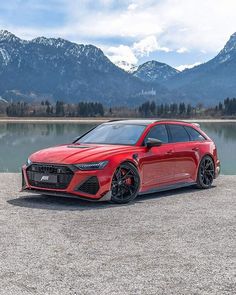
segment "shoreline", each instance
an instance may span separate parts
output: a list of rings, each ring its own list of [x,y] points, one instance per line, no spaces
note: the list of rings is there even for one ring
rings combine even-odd
[[[100,117],[96,118],[95,117],[87,118],[76,118],[60,117],[62,118],[55,117],[49,118],[45,117],[34,117],[36,118],[30,117],[24,117],[20,118],[16,117],[0,117],[0,123],[101,123],[106,122],[112,120],[118,120],[129,119],[133,120],[138,119],[154,119],[152,118],[120,118],[108,117],[104,118]],[[202,123],[206,122],[219,123],[223,122],[226,123],[236,123],[236,119],[183,119],[176,119],[162,118],[159,120],[173,120],[191,122],[197,122]]]
[[[9,117],[0,117],[0,123],[95,123],[97,122],[102,123],[114,119],[112,118],[69,118],[65,117],[59,118],[55,117],[49,118],[40,117],[30,118],[25,117],[19,118],[13,117],[7,118]]]

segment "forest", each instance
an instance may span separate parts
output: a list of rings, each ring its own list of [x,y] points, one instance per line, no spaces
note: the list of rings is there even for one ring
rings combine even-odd
[[[211,118],[232,117],[236,117],[236,98],[226,98],[224,101],[213,107],[206,107],[202,104],[198,104],[194,106],[183,102],[179,103],[172,103],[158,104],[153,101],[147,101],[135,108],[130,108],[125,106],[117,107],[107,107],[98,102],[80,102],[76,104],[69,104],[62,101],[57,101],[56,103],[52,103],[47,100],[31,104],[24,102],[14,102],[7,104],[0,104],[0,116],[17,117],[135,117],[141,117],[145,118],[149,117],[172,118]]]

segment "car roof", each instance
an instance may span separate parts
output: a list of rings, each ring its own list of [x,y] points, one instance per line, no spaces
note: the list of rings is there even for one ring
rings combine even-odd
[[[139,125],[141,124],[142,125],[149,125],[154,123],[158,121],[155,119],[125,119],[123,120],[112,120],[105,123],[103,124],[111,124],[115,123],[122,124],[132,124],[137,125],[135,124]]]

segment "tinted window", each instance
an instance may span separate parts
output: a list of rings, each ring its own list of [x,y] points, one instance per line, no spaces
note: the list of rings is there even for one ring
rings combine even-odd
[[[148,138],[154,138],[159,140],[163,142],[163,143],[167,143],[168,141],[168,136],[167,131],[165,125],[157,125],[153,127],[149,132],[145,139],[145,143]]]
[[[190,135],[191,141],[203,141],[205,139],[198,131],[191,127],[185,126],[185,128]]]
[[[180,125],[173,125],[171,124],[167,126],[169,126],[170,134],[171,132],[172,142],[188,142],[190,139],[188,134],[184,127]]]
[[[104,124],[100,125],[83,136],[77,141],[80,143],[88,143],[109,144],[117,144],[132,145],[136,143],[146,127],[146,126],[141,125],[123,124],[113,123],[115,124]]]

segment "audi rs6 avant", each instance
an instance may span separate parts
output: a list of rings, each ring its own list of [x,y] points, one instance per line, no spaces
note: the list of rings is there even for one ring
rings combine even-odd
[[[103,123],[78,138],[72,143],[45,149],[31,155],[22,169],[22,180],[23,190],[47,195],[72,196],[89,200],[109,200],[115,203],[126,203],[132,200],[139,194],[145,194],[170,189],[193,185],[205,189],[211,187],[213,179],[217,177],[220,171],[220,162],[217,156],[217,150],[213,141],[201,130],[199,125],[180,121],[130,120],[122,120]]]

